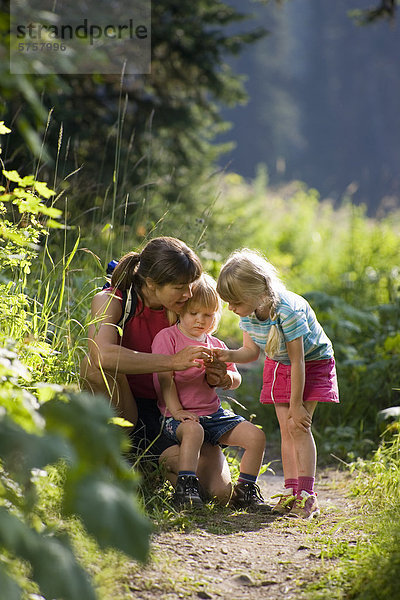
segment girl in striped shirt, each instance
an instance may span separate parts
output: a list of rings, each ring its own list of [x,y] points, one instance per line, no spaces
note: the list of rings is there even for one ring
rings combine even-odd
[[[303,518],[314,517],[320,513],[314,487],[316,464],[316,448],[311,428],[313,414],[318,402],[339,402],[335,363],[332,345],[316,318],[314,311],[303,297],[287,290],[278,276],[276,269],[260,254],[252,250],[244,249],[232,254],[222,268],[218,280],[217,289],[222,299],[228,302],[228,308],[240,317],[240,327],[243,331],[243,346],[236,350],[215,350],[216,354],[220,360],[238,363],[247,363],[257,359],[261,351],[266,354],[260,400],[262,404],[274,404],[281,432],[281,451],[284,476],[284,488],[274,509],[277,514]]]

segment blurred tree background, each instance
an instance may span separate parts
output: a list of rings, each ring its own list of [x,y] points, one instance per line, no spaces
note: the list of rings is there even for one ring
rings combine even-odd
[[[371,216],[399,206],[400,182],[398,167],[400,160],[400,80],[397,67],[400,50],[399,22],[395,20],[395,1],[371,2],[360,0],[291,0],[281,3],[269,2],[252,6],[255,13],[253,22],[264,23],[270,34],[257,44],[247,48],[234,63],[236,69],[247,74],[246,87],[250,99],[246,106],[223,110],[222,115],[233,124],[233,129],[220,140],[235,139],[236,149],[221,158],[220,163],[246,177],[253,177],[258,163],[266,164],[272,183],[298,179],[319,190],[322,196],[339,203],[344,195],[350,194],[356,204],[365,203]],[[229,0],[234,7],[244,6],[240,0]]]

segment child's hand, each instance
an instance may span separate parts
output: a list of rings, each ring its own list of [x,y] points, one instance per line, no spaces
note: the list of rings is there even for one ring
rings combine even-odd
[[[223,362],[233,362],[231,358],[230,351],[229,349],[217,348],[213,350],[213,354],[214,360],[215,360]]]
[[[312,424],[312,418],[303,404],[294,406],[290,406],[288,415],[288,419],[291,418],[294,422],[298,428],[304,431],[308,431]]]
[[[196,414],[191,412],[184,409],[180,409],[174,413],[173,418],[182,422],[189,420],[192,421],[199,421],[199,416]]]

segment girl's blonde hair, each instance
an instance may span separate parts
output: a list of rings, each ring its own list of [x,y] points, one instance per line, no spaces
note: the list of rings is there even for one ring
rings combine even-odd
[[[274,321],[277,317],[275,310],[280,298],[280,292],[284,289],[284,285],[280,279],[274,266],[260,253],[249,249],[245,248],[232,253],[221,269],[217,285],[217,291],[224,301],[238,304],[259,299],[261,304],[268,306],[270,319]],[[281,341],[278,327],[274,325],[270,330],[266,344],[266,354],[272,358],[278,352]]]
[[[194,309],[204,309],[214,314],[214,318],[211,330],[207,333],[214,333],[218,327],[220,321],[222,310],[222,304],[220,296],[218,294],[216,281],[211,276],[204,272],[192,285],[192,297],[187,300],[182,310],[181,314]]]

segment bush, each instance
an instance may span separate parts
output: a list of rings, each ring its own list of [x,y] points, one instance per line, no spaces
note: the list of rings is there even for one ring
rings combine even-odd
[[[21,178],[18,173],[3,171],[7,187],[0,187],[0,265],[2,269],[0,293],[0,525],[0,590],[3,598],[14,600],[21,598],[21,588],[37,589],[48,599],[61,598],[65,600],[94,599],[96,595],[88,576],[77,560],[62,521],[76,515],[101,548],[116,547],[137,560],[145,560],[149,547],[150,523],[139,508],[136,494],[138,478],[122,457],[125,439],[118,426],[112,424],[114,414],[104,398],[96,398],[49,383],[52,377],[41,378],[54,368],[56,352],[48,337],[52,305],[40,313],[26,292],[32,264],[36,258],[40,239],[47,234],[61,212],[45,204],[54,194],[45,183],[39,182],[32,176]],[[61,465],[64,476],[60,479],[59,516],[50,523],[49,516],[43,508],[43,500],[38,491],[50,465]],[[60,286],[58,309],[62,308],[64,287]],[[0,133],[9,133],[6,127],[0,123]],[[65,260],[64,277],[69,263]]]

